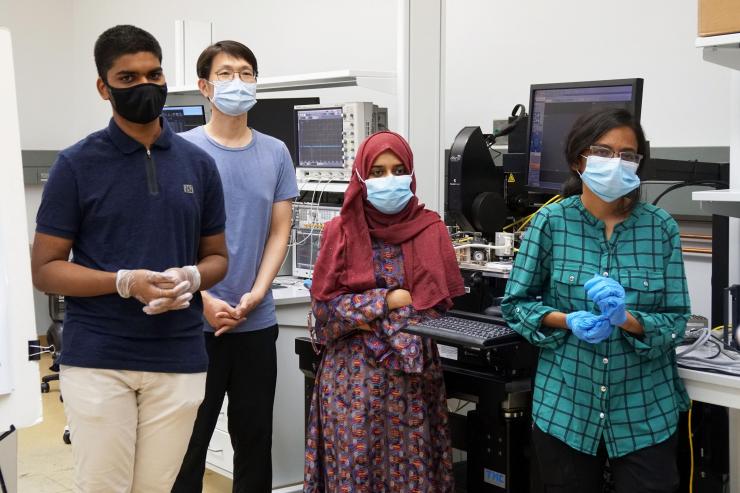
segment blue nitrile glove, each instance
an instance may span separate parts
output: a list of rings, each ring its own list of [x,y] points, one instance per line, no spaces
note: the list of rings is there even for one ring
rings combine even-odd
[[[586,336],[584,340],[587,342],[594,344],[607,340],[610,336],[614,328],[609,319],[604,315],[598,317],[596,322],[591,330],[587,332]]]
[[[583,285],[589,298],[598,304],[603,299],[610,296],[614,296],[624,298],[625,294],[624,288],[616,281],[608,277],[605,277],[597,274]]]
[[[593,344],[603,341],[609,337],[613,328],[608,319],[604,316],[598,316],[586,311],[579,311],[570,313],[566,317],[566,323],[569,329],[580,339],[586,342]]]
[[[625,307],[625,301],[623,297],[621,298],[614,296],[610,296],[603,299],[598,304],[600,310],[605,317],[607,317],[610,323],[615,326],[622,326],[627,320],[627,313]]]
[[[602,314],[607,317],[612,325],[620,326],[626,322],[627,318],[625,306],[625,292],[623,287],[616,281],[607,277],[597,275],[585,283],[584,287],[589,298],[597,304]]]

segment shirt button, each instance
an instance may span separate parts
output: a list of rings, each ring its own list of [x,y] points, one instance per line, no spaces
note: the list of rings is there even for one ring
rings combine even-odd
[[[608,358],[604,357],[606,358],[603,358],[603,362],[604,364],[608,364],[608,360],[609,362]]]
[[[676,335],[675,333],[673,334],[671,334],[672,339],[675,339]]]
[[[572,282],[576,279],[575,278],[572,274],[570,277],[569,275],[569,281]]]
[[[605,417],[605,413],[601,412],[599,416],[601,418],[599,419],[604,419]]]
[[[649,284],[647,280],[643,282],[643,285],[646,287],[650,286],[649,285]]]
[[[600,387],[601,391],[602,392],[606,392],[607,388],[607,387],[603,385]]]
[[[518,313],[520,312],[520,308],[517,307],[515,311]]]
[[[604,277],[608,277],[609,275],[610,274],[606,271],[604,271],[603,274]]]

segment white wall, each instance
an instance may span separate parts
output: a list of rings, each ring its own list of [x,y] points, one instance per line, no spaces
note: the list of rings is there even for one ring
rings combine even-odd
[[[70,144],[75,137],[70,122],[74,120],[75,108],[73,101],[75,68],[71,62],[72,54],[72,0],[40,0],[24,1],[0,0],[0,24],[10,28],[13,39],[13,48],[22,149],[57,149]]]
[[[485,131],[491,132],[492,119],[508,116],[515,103],[528,104],[530,84],[638,77],[645,78],[643,101],[642,122],[652,146],[729,146],[729,108],[730,70],[702,61],[700,50],[694,47],[697,28],[697,0],[622,0],[605,2],[601,0],[523,0],[508,2],[481,0],[455,0],[447,2],[447,40],[446,133],[449,144],[462,126],[479,125]]]
[[[149,31],[159,40],[163,50],[163,65],[167,79],[174,82],[175,20],[182,19],[213,22],[213,40],[234,39],[243,42],[253,50],[258,59],[260,76],[264,77],[343,69],[347,68],[380,71],[395,71],[395,0],[365,1],[324,0],[307,2],[302,0],[256,1],[213,0],[207,3],[191,0],[128,0],[123,8],[116,8],[121,3],[110,0],[74,0],[74,49],[77,72],[77,104],[88,109],[78,118],[77,131],[85,133],[98,129],[110,113],[108,107],[102,104],[93,86],[96,75],[91,56],[93,44],[100,33],[115,24],[132,23]]]

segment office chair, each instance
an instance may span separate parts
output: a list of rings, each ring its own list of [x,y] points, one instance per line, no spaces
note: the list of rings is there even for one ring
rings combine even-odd
[[[49,294],[49,315],[52,321],[46,333],[47,339],[47,345],[51,347],[52,365],[48,368],[55,373],[41,377],[41,393],[48,393],[50,390],[50,381],[59,381],[59,361],[63,346],[63,337],[64,297],[60,295]],[[69,428],[65,426],[63,437],[63,441],[69,445],[71,442]],[[60,393],[60,401],[63,401],[63,397]]]

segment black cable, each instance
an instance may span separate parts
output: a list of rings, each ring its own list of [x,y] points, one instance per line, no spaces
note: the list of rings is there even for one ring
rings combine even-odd
[[[690,186],[712,186],[717,189],[728,188],[729,184],[725,182],[716,180],[699,180],[695,181],[690,181],[678,183],[670,186],[661,193],[653,200],[652,205],[657,205],[658,201],[664,196],[674,190]]]
[[[2,493],[8,493],[8,491],[5,480],[2,473],[2,468],[0,468],[0,486]],[[11,425],[9,430],[1,435],[0,436],[0,442],[15,431],[15,426]]]
[[[711,356],[707,356],[706,359],[714,359],[718,357],[719,355],[723,353],[722,348],[723,350],[723,344],[718,340],[714,339],[714,336],[712,336],[706,341],[713,343],[716,347],[718,352]]]
[[[524,105],[522,104],[516,104],[512,110],[511,115],[512,117],[523,116],[526,114],[526,109]],[[519,112],[518,114],[516,113]]]

